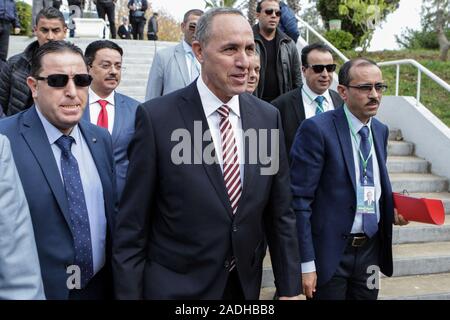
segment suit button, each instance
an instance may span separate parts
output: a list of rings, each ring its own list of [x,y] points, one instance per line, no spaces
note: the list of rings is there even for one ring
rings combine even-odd
[[[226,268],[230,267],[229,266],[229,261],[227,261],[229,260],[225,261],[224,266]]]
[[[342,234],[342,238],[343,240],[347,240],[348,239],[348,235],[344,234]]]
[[[236,225],[233,225],[233,230],[232,228],[233,232],[237,232],[238,229]]]

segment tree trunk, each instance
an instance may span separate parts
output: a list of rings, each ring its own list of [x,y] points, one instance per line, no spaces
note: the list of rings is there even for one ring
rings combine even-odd
[[[446,16],[446,15],[443,9],[439,8],[437,11],[436,16],[436,29],[438,41],[440,49],[440,59],[441,61],[445,61],[447,60],[448,52],[450,47],[450,43],[446,36],[445,31],[445,26],[447,25]]]
[[[294,12],[294,13],[298,14],[300,10],[300,0],[287,0],[287,4]]]
[[[247,17],[248,15],[248,20],[251,26],[254,26],[252,25],[256,24],[256,9],[257,1],[255,0],[249,0],[248,3],[248,10]]]

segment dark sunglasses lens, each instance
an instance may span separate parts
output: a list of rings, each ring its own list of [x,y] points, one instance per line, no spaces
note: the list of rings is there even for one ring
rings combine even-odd
[[[280,17],[281,15],[281,11],[276,11],[275,13],[277,17]]]
[[[335,64],[331,64],[326,66],[327,72],[334,72],[336,68],[336,65]]]
[[[276,11],[274,9],[266,9],[265,11],[266,15],[272,15],[274,12],[275,11],[275,15],[278,17],[281,16],[281,11]]]
[[[47,78],[47,82],[50,87],[55,87],[60,88],[66,86],[67,83],[69,78],[68,75],[60,74],[57,74],[53,75],[49,75]]]
[[[313,65],[312,68],[315,73],[322,73],[325,67],[324,65]]]
[[[86,87],[90,85],[92,80],[92,77],[88,74],[78,74],[74,76],[74,82],[76,86],[82,87]]]

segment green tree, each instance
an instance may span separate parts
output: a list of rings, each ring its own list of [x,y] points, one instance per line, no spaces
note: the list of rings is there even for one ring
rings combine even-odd
[[[448,52],[450,48],[450,43],[446,35],[446,29],[448,29],[450,25],[450,0],[424,0],[422,10],[422,25],[424,31],[432,31],[436,32],[439,45],[440,53],[440,58],[443,62],[447,60]]]
[[[224,7],[232,7],[236,4],[237,0],[204,0],[205,4],[205,8]]]
[[[17,11],[20,22],[21,28],[20,35],[22,35],[31,36],[32,32],[32,9],[31,5],[30,5],[23,1],[20,1],[16,3],[16,5]]]
[[[301,9],[300,2],[299,0],[287,0],[287,4],[296,14],[299,13],[300,9]]]
[[[247,10],[247,17],[250,24],[252,27],[256,22],[256,11],[257,1],[255,0],[250,0],[248,1]]]

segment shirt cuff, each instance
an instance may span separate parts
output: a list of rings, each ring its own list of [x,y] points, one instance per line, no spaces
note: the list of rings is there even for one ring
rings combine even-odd
[[[302,273],[306,273],[315,272],[316,270],[315,264],[314,260],[311,261],[303,263],[301,263],[301,267]]]

